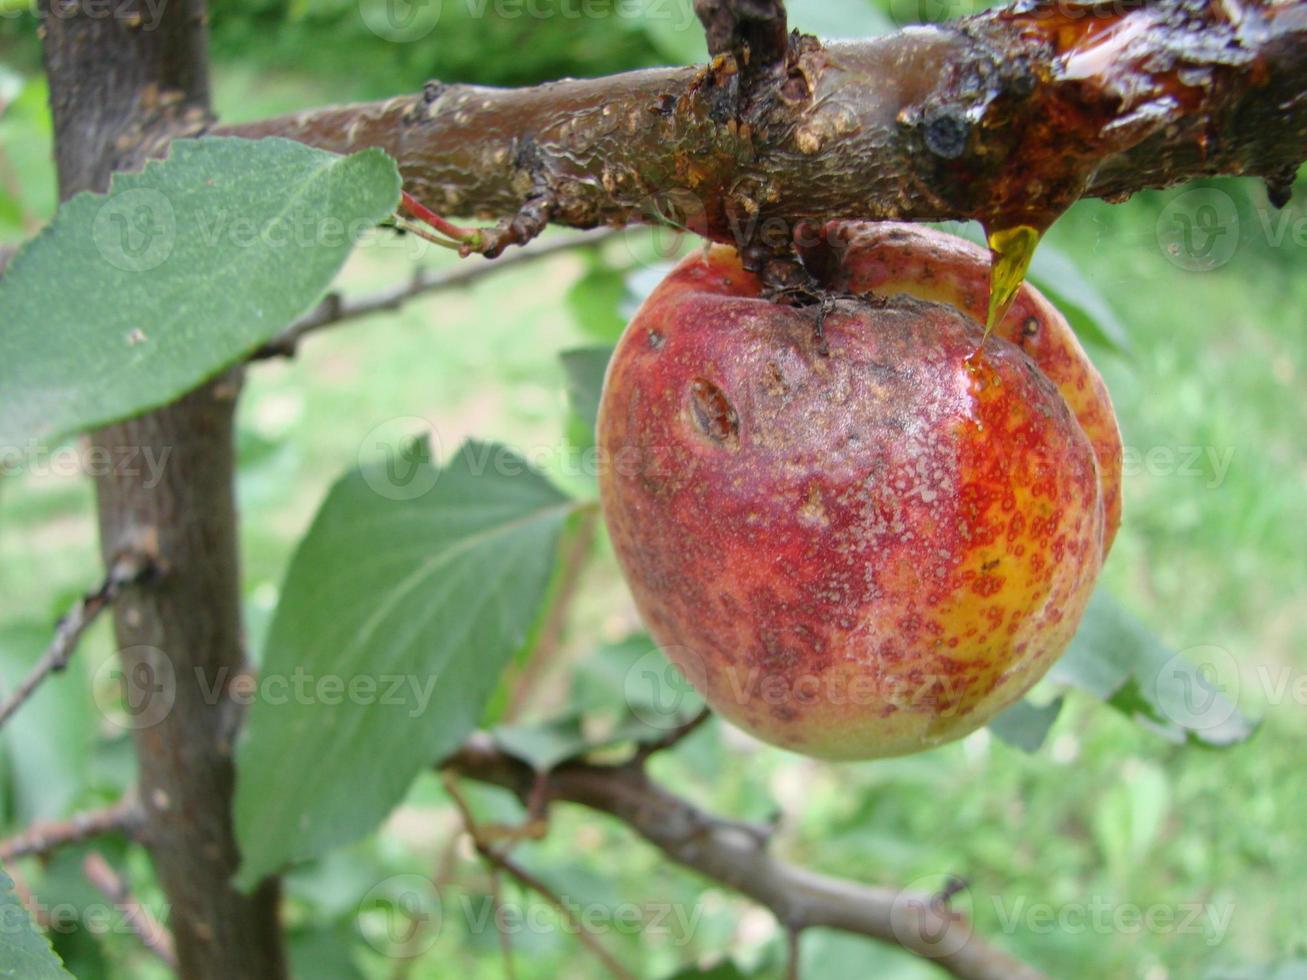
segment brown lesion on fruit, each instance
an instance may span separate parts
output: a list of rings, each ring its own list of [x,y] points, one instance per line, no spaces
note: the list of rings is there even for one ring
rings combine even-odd
[[[688,404],[691,419],[699,432],[715,444],[733,449],[738,447],[739,418],[737,412],[723,390],[713,382],[703,377],[696,377],[691,383],[688,395]]]

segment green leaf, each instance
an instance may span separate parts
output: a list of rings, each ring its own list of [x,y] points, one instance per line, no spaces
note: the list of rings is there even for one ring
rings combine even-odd
[[[1118,354],[1130,354],[1131,346],[1127,332],[1122,322],[1094,283],[1087,279],[1068,255],[1045,242],[1037,249],[1028,274],[1030,279],[1063,314],[1080,338]]]
[[[46,441],[131,416],[169,402],[247,355],[310,307],[321,296],[360,235],[392,211],[400,194],[396,165],[378,149],[345,158],[284,139],[209,138],[174,142],[169,159],[149,163],[142,172],[116,175],[108,196],[81,193],[62,206],[51,224],[13,259],[0,285],[0,444]]]
[[[1203,646],[1186,651],[1190,656],[1172,651],[1122,606],[1101,589],[1095,593],[1068,651],[1049,672],[1050,680],[1088,692],[1172,742],[1187,741],[1210,747],[1226,747],[1248,739],[1256,728],[1239,710],[1236,703],[1239,680],[1237,664],[1229,653],[1217,647]]]
[[[1038,246],[1028,271],[1028,278],[1065,317],[1080,339],[1121,355],[1129,355],[1132,349],[1125,326],[1095,284],[1085,277],[1071,258],[1046,241]],[[988,247],[983,231],[977,222],[933,222],[934,227],[966,239],[984,248]]]
[[[47,939],[35,929],[27,912],[15,895],[13,882],[4,871],[0,870],[0,972],[0,976],[17,977],[23,980],[72,980],[71,976],[64,968]]]
[[[1017,702],[989,721],[988,727],[1001,741],[1032,754],[1039,749],[1060,712],[1063,701],[1058,698],[1041,707],[1025,699]]]
[[[14,798],[8,807],[17,821],[24,824],[63,817],[84,787],[88,772],[94,713],[88,709],[89,688],[84,659],[75,657],[63,672],[43,684],[0,733],[0,745],[6,758]],[[0,628],[0,690],[11,691],[25,678],[51,638],[53,624],[21,623]]]
[[[614,350],[613,345],[603,345],[566,350],[559,355],[567,380],[568,401],[573,413],[593,431],[595,427],[606,369]]]
[[[561,528],[575,504],[503,446],[468,442],[444,469],[433,467],[427,454],[399,453],[385,464],[352,471],[334,486],[292,560],[264,651],[258,691],[238,753],[236,823],[244,861],[237,880],[246,888],[293,860],[310,857],[369,832],[400,799],[416,774],[452,750],[477,723],[509,656],[525,641],[549,581]]]
[[[614,341],[622,335],[627,319],[621,311],[628,295],[625,274],[605,264],[601,257],[595,256],[588,271],[570,287],[566,296],[566,303],[582,331],[597,340]]]

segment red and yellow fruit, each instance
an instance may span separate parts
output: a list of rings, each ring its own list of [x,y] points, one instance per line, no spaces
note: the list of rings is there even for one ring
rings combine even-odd
[[[1061,316],[1031,287],[1025,285],[1009,313],[982,347],[989,256],[981,249],[941,233],[902,225],[833,224],[824,230],[836,262],[825,276],[841,293],[871,294],[870,301],[841,301],[824,317],[825,353],[813,329],[818,310],[768,303],[732,248],[716,246],[685,261],[651,293],[624,334],[608,370],[598,425],[602,504],[616,554],[650,632],[719,713],[765,741],[822,758],[866,758],[918,751],[969,733],[1022,695],[1063,652],[1079,621],[1119,520],[1121,445],[1106,389]]]

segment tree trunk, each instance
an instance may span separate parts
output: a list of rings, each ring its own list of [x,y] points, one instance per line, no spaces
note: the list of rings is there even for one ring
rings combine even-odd
[[[92,437],[97,446],[152,453],[167,463],[157,487],[143,475],[113,474],[97,479],[101,547],[106,563],[127,548],[152,554],[161,573],[153,582],[127,591],[115,605],[115,627],[128,697],[140,712],[134,716],[141,799],[147,816],[144,834],[168,902],[181,976],[217,980],[283,977],[285,972],[278,917],[279,885],[272,879],[248,897],[229,884],[239,860],[232,823],[232,744],[239,717],[223,686],[243,668],[234,473],[233,420],[240,379],[232,373],[147,416],[101,430]],[[109,8],[52,0],[41,11],[61,198],[83,190],[104,191],[114,170],[134,167],[171,136],[194,133],[209,122],[205,8],[202,0],[183,0],[158,7],[129,1]],[[87,297],[88,302],[112,302],[112,297]]]

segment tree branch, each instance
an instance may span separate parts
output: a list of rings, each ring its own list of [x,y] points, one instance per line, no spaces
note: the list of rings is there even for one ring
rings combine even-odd
[[[134,895],[124,879],[113,869],[101,854],[93,852],[86,856],[83,863],[83,872],[88,881],[110,900],[123,914],[127,925],[149,951],[154,954],[165,964],[176,971],[178,964],[174,943],[168,931]]]
[[[52,641],[25,678],[0,707],[0,729],[4,726],[23,704],[28,700],[47,677],[65,669],[81,637],[102,611],[114,601],[124,587],[141,582],[155,571],[155,566],[148,557],[135,553],[126,553],[113,562],[102,584],[95,590],[84,595],[57,623]]]
[[[35,822],[16,835],[0,842],[0,863],[7,863],[19,858],[34,855],[47,855],[64,846],[83,842],[101,836],[118,833],[133,839],[137,836],[143,823],[143,814],[134,793],[129,794],[115,804],[99,810],[82,813],[64,820]]]
[[[503,268],[552,256],[580,247],[599,244],[615,235],[614,231],[596,230],[542,244],[532,244],[513,254],[496,260],[462,264],[438,271],[417,269],[409,281],[357,297],[347,298],[332,292],[313,309],[250,355],[250,360],[295,356],[300,343],[305,337],[328,327],[382,312],[396,310],[409,301],[435,291],[466,287]]]
[[[602,765],[579,762],[566,764],[543,776],[498,748],[488,736],[477,734],[441,765],[446,771],[507,788],[525,802],[536,792],[546,800],[577,803],[621,820],[674,861],[746,895],[770,910],[785,929],[794,932],[815,926],[837,929],[891,943],[931,960],[954,976],[968,980],[1037,980],[1042,974],[974,934],[968,920],[947,908],[947,896],[919,895],[825,876],[780,861],[768,853],[765,835],[706,813],[652,781],[639,764]]]
[[[560,915],[565,918],[582,943],[600,960],[611,975],[621,980],[636,980],[633,976],[611,953],[578,919],[562,898],[545,882],[514,861],[505,853],[495,848],[482,831],[451,772],[445,772],[444,784],[459,813],[477,851],[493,870],[505,872],[526,888],[537,893]]]
[[[429,83],[422,93],[374,103],[322,109],[218,130],[251,137],[281,135],[341,152],[379,146],[398,159],[408,190],[432,211],[487,219],[515,215],[545,179],[553,197],[552,221],[578,227],[668,221],[742,248],[774,237],[787,242],[801,222],[834,219],[978,219],[992,229],[1026,223],[1042,229],[1082,194],[1117,199],[1139,190],[1221,173],[1265,176],[1278,191],[1307,154],[1307,4],[1270,0],[1232,5],[1175,0],[1097,6],[1054,0],[1025,0],[967,18],[862,42],[823,46],[810,37],[792,42],[773,86],[744,99],[735,56],[722,54],[710,66],[654,70],[512,90]]]

